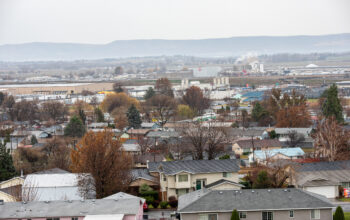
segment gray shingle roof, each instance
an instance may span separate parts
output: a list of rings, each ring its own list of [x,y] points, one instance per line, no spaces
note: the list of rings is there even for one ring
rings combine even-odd
[[[314,180],[310,180],[305,182],[302,186],[304,187],[308,187],[325,186],[336,186],[340,184],[338,183],[337,182],[325,179],[316,179]]]
[[[316,179],[323,179],[331,181],[337,183],[346,182],[350,182],[350,160],[345,161],[323,162],[306,163],[300,164],[293,164],[296,171],[295,178],[296,182],[294,183],[295,185],[304,186],[307,182],[312,181]]]
[[[191,193],[184,196],[180,196],[179,201],[179,213],[213,212],[232,212],[233,208],[239,211],[266,210],[271,210],[310,209],[330,208],[334,206],[326,200],[313,194],[297,189],[290,189],[258,189],[250,190],[252,189],[240,190],[208,190],[199,195],[198,192]]]
[[[173,161],[159,162],[153,163],[149,163],[149,172],[160,172],[164,173],[168,175],[173,175],[183,171],[191,173],[204,173],[227,172],[238,172],[240,168],[239,166],[240,162],[239,160],[233,160],[230,159],[226,160],[195,160]]]
[[[81,201],[77,200],[71,201],[50,201],[49,203],[36,201],[30,202],[24,204],[21,202],[10,202],[0,205],[0,219],[7,218],[15,219],[24,218],[56,217],[76,217],[90,215],[113,214],[137,214],[139,209],[140,203],[140,199],[136,198],[129,198],[127,199],[123,199],[115,200],[109,199],[89,200]]]
[[[283,146],[281,142],[279,140],[275,139],[265,139],[261,140],[253,140],[254,146],[255,148],[270,147],[281,147]],[[252,140],[240,140],[236,142],[241,148],[251,148],[253,147],[252,142]]]
[[[239,137],[249,137],[253,136],[254,137],[258,137],[262,136],[265,130],[255,129],[251,129],[233,128],[227,128],[226,131],[230,136]]]
[[[139,179],[143,179],[151,181],[157,182],[157,179],[149,174],[149,173],[148,169],[133,169],[132,172],[132,176],[134,180]]]
[[[221,179],[219,180],[214,182],[205,186],[205,187],[209,189],[209,188],[225,183],[227,183],[242,187],[243,189],[244,185],[237,183],[233,181],[230,181],[225,179]]]
[[[146,136],[150,138],[164,138],[179,137],[179,133],[175,131],[153,131],[149,132]]]
[[[328,171],[335,170],[350,170],[350,160],[346,160],[344,161],[331,161],[308,163],[298,164],[298,170],[299,172],[316,171],[325,171],[330,170]]]

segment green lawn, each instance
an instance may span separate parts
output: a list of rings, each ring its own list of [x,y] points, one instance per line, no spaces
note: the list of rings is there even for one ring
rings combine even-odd
[[[350,202],[350,198],[340,198],[339,200],[343,202]]]
[[[344,213],[345,215],[345,220],[350,220],[350,212],[346,212]]]

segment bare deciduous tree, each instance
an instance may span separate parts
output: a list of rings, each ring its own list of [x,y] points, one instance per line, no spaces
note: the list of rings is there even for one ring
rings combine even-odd
[[[196,123],[185,125],[187,126],[181,129],[181,130],[183,138],[183,143],[189,147],[192,151],[192,155],[193,159],[197,160],[201,160],[204,159],[205,146],[207,142],[208,138],[205,130],[208,129],[204,127],[198,122],[194,122]]]
[[[304,136],[303,135],[298,133],[294,130],[288,133],[288,138],[287,142],[286,142],[289,147],[295,147],[300,143],[305,140]]]
[[[347,159],[350,157],[349,143],[350,133],[337,123],[337,121],[334,117],[330,117],[322,120],[318,125],[316,131],[313,136],[315,140],[314,147],[315,145],[315,157],[325,159],[329,161],[333,161]]]
[[[160,126],[162,126],[168,122],[168,120],[176,114],[176,102],[172,97],[164,95],[156,95],[147,100],[147,104],[148,104],[150,108],[152,113],[151,113],[153,117],[158,119],[158,122]]]
[[[184,126],[181,130],[183,142],[184,145],[191,149],[193,159],[200,160],[204,159],[204,153],[206,152],[208,156],[208,159],[214,159],[218,154],[224,150],[224,144],[227,140],[226,137],[227,137],[225,132],[223,128],[213,126],[213,122],[209,122],[204,125],[199,122],[192,124],[188,124]]]
[[[208,159],[210,160],[215,159],[216,156],[220,153],[224,151],[224,143],[226,143],[227,137],[226,139],[227,136],[223,128],[219,127],[214,127],[210,121],[208,124],[208,126],[206,131],[207,135],[207,146],[206,151],[208,155]]]

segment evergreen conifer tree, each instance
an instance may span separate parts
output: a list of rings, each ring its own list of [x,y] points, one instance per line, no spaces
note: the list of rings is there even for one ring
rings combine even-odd
[[[77,116],[73,116],[68,124],[64,130],[64,134],[65,136],[76,137],[82,137],[85,133],[85,127],[82,122]]]
[[[6,142],[2,143],[0,143],[0,182],[13,178],[15,175],[16,177],[16,171],[14,166],[13,163],[12,157],[8,150],[6,148]]]
[[[323,101],[322,111],[323,115],[328,118],[329,117],[334,116],[338,122],[342,122],[344,121],[342,111],[342,107],[340,101],[340,100],[338,97],[338,90],[336,85],[334,83],[331,87],[324,92],[323,96],[325,99],[324,103]]]
[[[126,114],[127,114],[128,122],[130,127],[136,128],[140,128],[141,126],[142,121],[140,115],[140,114],[136,107],[132,104],[130,108],[128,110]]]
[[[334,214],[333,219],[334,220],[345,220],[344,212],[343,211],[341,207],[342,206],[338,206]]]
[[[231,216],[231,220],[240,220],[238,211],[235,209],[234,209]]]

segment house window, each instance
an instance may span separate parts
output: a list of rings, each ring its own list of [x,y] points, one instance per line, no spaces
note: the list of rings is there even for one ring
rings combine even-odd
[[[294,211],[292,210],[289,211],[289,216],[290,218],[294,218]]]
[[[350,188],[350,182],[341,182],[341,186],[344,188]]]
[[[246,214],[247,216],[246,212],[239,212],[239,215],[240,219],[246,218]]]
[[[78,220],[78,217],[72,217],[71,220]]]
[[[223,177],[232,177],[232,173],[230,173],[224,172],[223,175]]]
[[[314,210],[311,210],[311,219],[320,219],[320,210],[318,209]]]
[[[163,175],[163,181],[166,181],[166,177],[165,174],[161,174]]]
[[[188,182],[188,175],[187,174],[185,175],[180,175],[178,176],[179,182]]]
[[[189,191],[189,189],[176,189],[177,198],[178,197],[182,195],[187,194]]]
[[[273,220],[273,212],[262,212],[262,220]]]
[[[199,216],[199,220],[217,220],[218,218],[217,214],[200,214]]]

